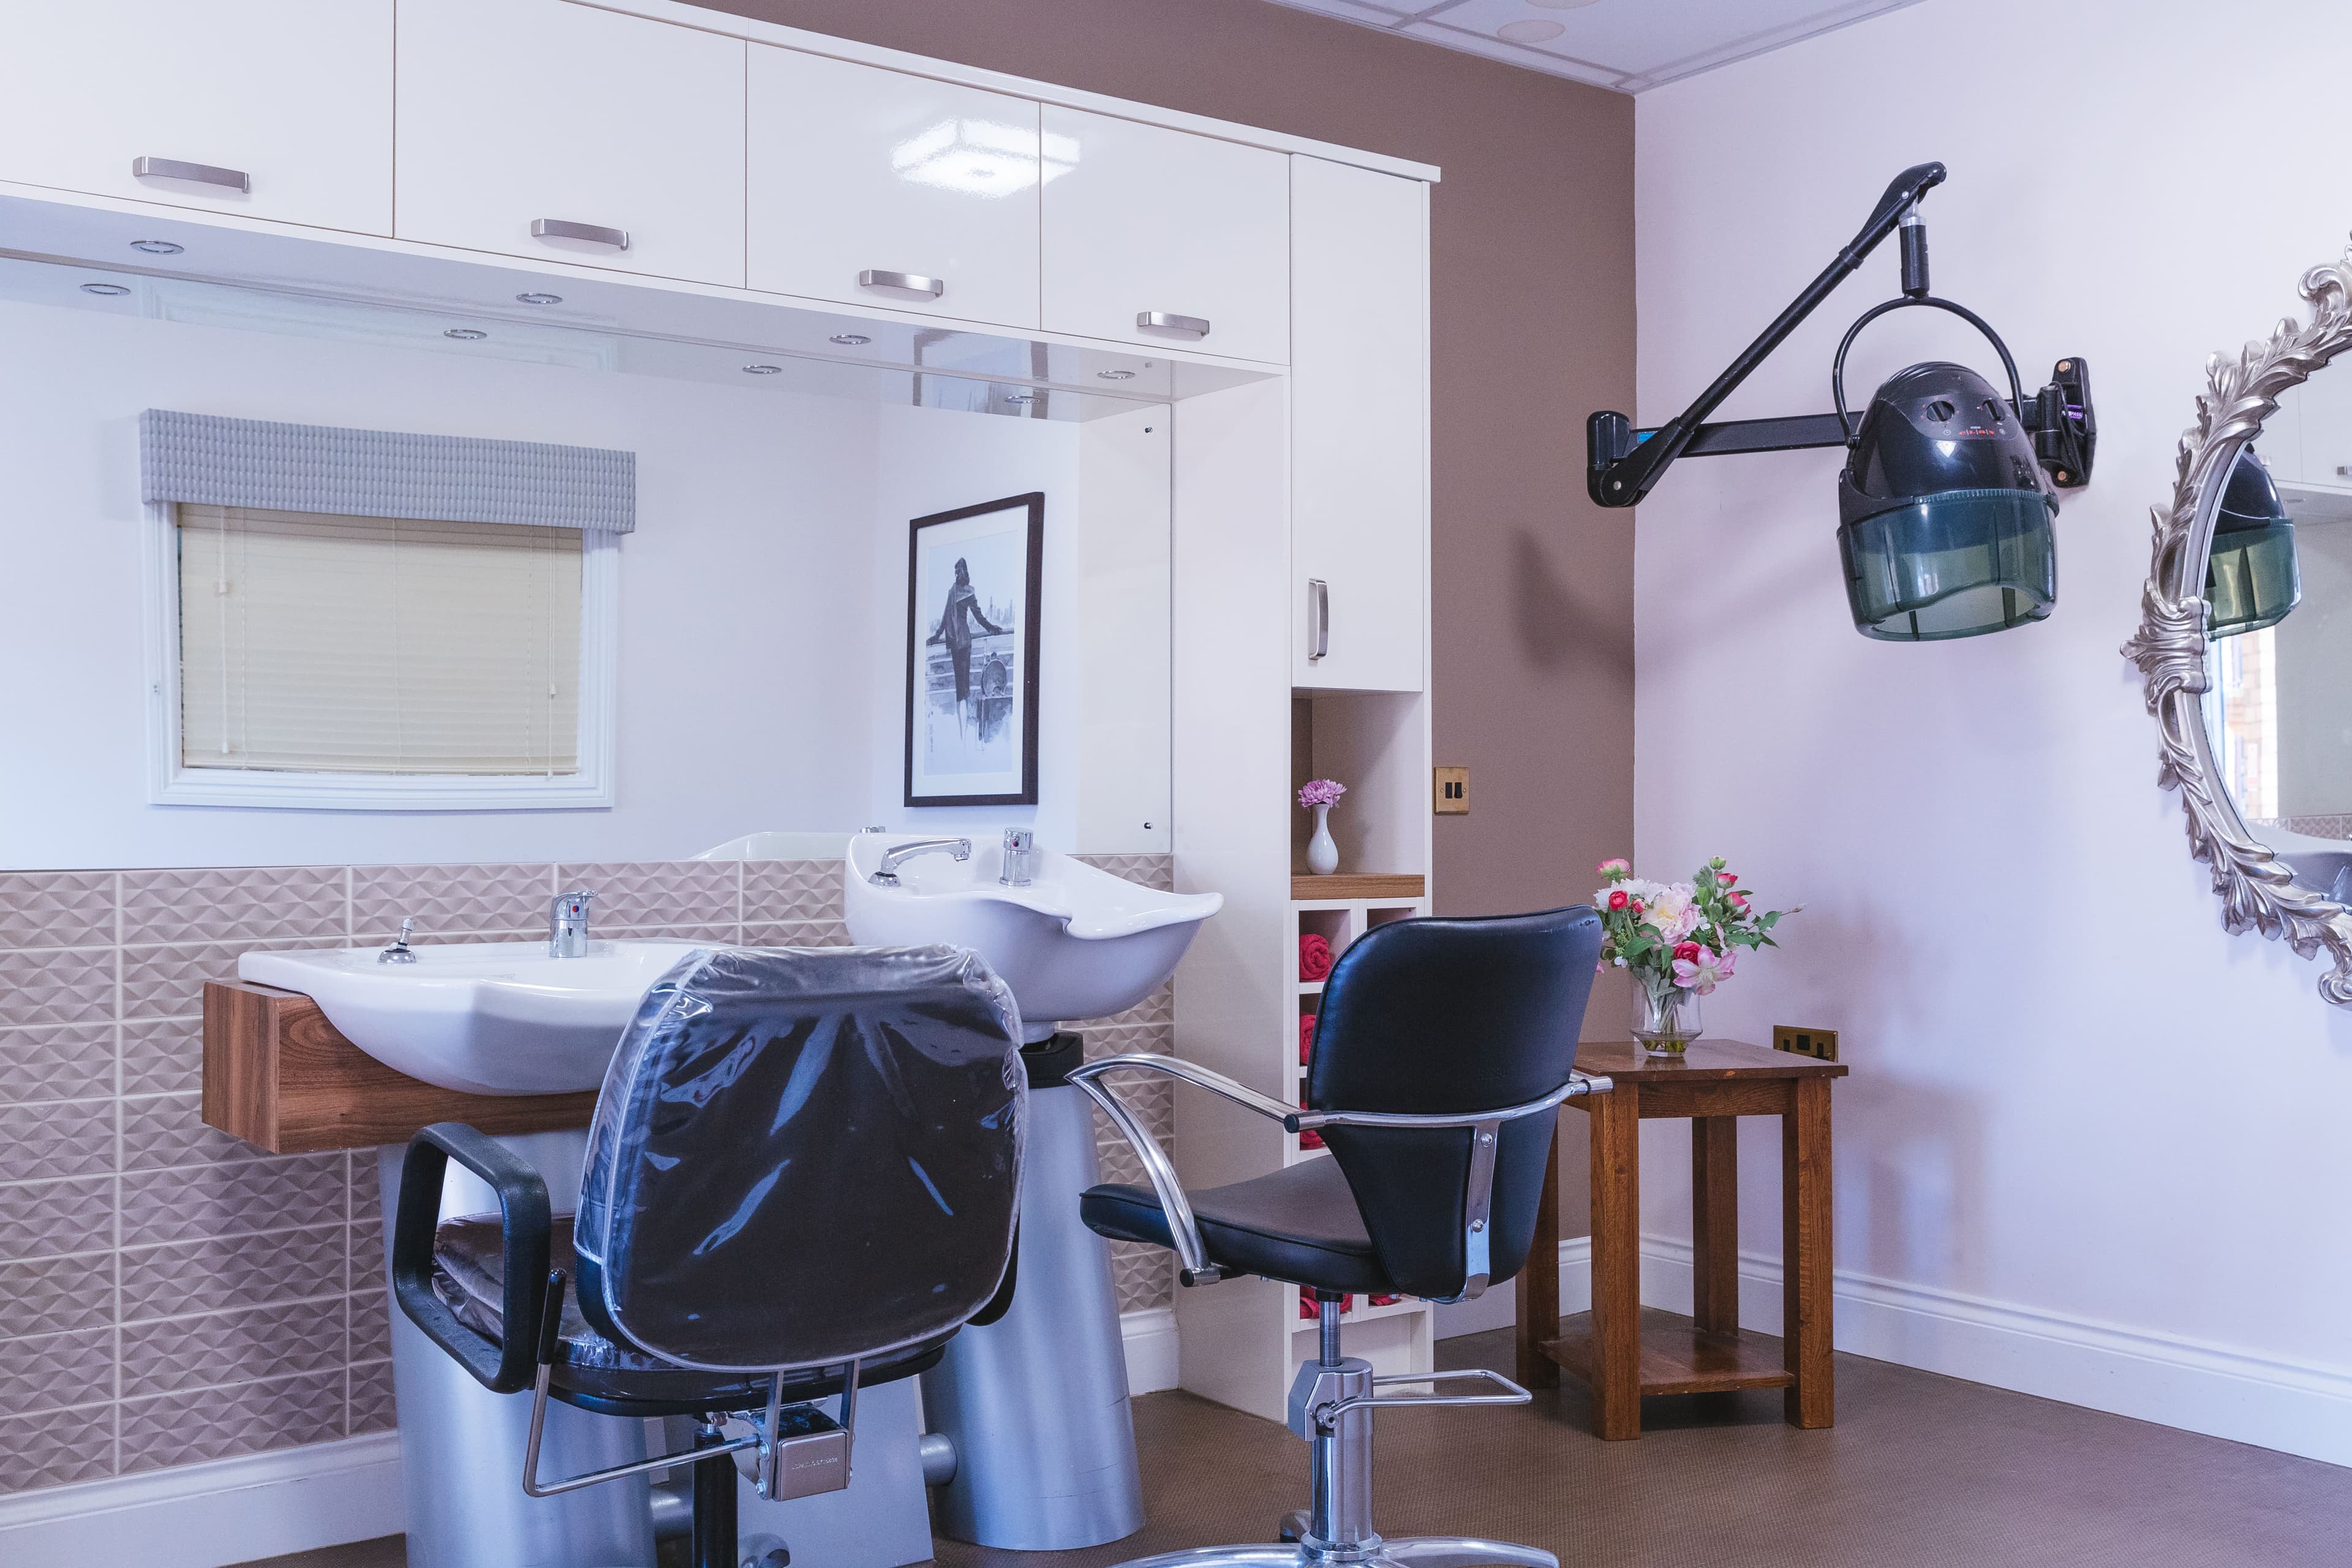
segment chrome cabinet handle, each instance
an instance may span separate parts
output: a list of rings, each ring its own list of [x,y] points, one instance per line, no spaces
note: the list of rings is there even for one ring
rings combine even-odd
[[[1160,311],[1144,311],[1138,314],[1135,323],[1139,329],[1160,330],[1183,333],[1197,339],[1204,338],[1211,332],[1210,320]]]
[[[532,220],[530,232],[533,237],[547,239],[566,239],[606,246],[621,251],[629,250],[632,239],[627,230],[557,219],[541,218]]]
[[[1328,583],[1320,579],[1308,579],[1309,648],[1307,658],[1311,662],[1319,660],[1328,655],[1329,626],[1329,597]]]
[[[858,274],[858,282],[861,287],[898,289],[938,298],[943,295],[945,287],[944,280],[937,278],[904,272],[880,269],[865,269]]]
[[[251,186],[250,175],[242,171],[171,159],[141,156],[132,160],[131,170],[134,178],[163,178],[220,186],[249,194]]]

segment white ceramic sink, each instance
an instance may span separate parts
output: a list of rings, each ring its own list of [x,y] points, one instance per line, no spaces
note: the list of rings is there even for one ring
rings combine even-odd
[[[852,838],[844,866],[845,911],[853,941],[862,945],[916,945],[937,942],[974,949],[1009,984],[1021,1013],[1027,1041],[1046,1039],[1061,1022],[1109,1016],[1144,1000],[1170,976],[1202,921],[1222,908],[1222,894],[1167,894],[1133,883],[1059,853],[1035,849],[1031,886],[1003,886],[1001,834],[972,833],[970,858],[958,863],[944,854],[924,855],[900,864],[898,887],[875,886],[869,879],[891,847],[950,833],[860,834]]]
[[[379,948],[247,952],[238,959],[239,978],[310,995],[341,1033],[377,1060],[416,1079],[447,1089],[492,1095],[522,1095],[595,1089],[645,991],[695,945],[671,942],[593,941],[583,956],[556,960],[542,942],[416,944],[411,963],[382,963]]]

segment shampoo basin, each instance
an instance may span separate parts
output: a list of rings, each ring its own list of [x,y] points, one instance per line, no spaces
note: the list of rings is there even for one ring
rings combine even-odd
[[[379,948],[247,952],[238,961],[239,978],[310,995],[341,1033],[366,1054],[403,1073],[445,1089],[489,1095],[527,1095],[598,1089],[623,1032],[646,990],[696,944],[594,940],[582,957],[552,958],[546,941],[478,943],[419,943],[412,963],[382,963]]]
[[[1036,849],[1031,885],[1014,888],[999,883],[1003,854],[994,834],[972,833],[971,858],[960,863],[940,853],[904,861],[895,887],[876,886],[869,879],[891,847],[933,835],[911,833],[856,835],[844,864],[845,911],[852,940],[865,946],[944,943],[975,950],[1009,984],[1022,1015],[1025,1038],[1034,1043],[1052,1036],[1059,1023],[1110,1016],[1139,1003],[1167,980],[1202,922],[1222,908],[1222,894],[1174,894],[1150,889],[1062,854]]]

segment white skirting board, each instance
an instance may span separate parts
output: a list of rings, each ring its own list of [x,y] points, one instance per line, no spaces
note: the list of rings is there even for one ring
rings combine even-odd
[[[2229,1348],[1840,1270],[1834,1271],[1836,1349],[1858,1355],[2340,1465],[2352,1466],[2352,1372],[2266,1358]],[[1687,1241],[1643,1236],[1641,1297],[1648,1305],[1687,1313],[1692,1300],[1692,1252]],[[1778,1256],[1744,1252],[1740,1256],[1740,1317],[1744,1325],[1776,1335],[1781,1324],[1781,1270]],[[1560,1299],[1563,1314],[1588,1310],[1591,1300],[1590,1238],[1576,1237],[1559,1247]],[[1475,1320],[1441,1320],[1441,1335],[1503,1326],[1514,1321],[1508,1308],[1497,1313],[1484,1299],[1440,1312],[1478,1310]]]
[[[398,1533],[404,1521],[398,1434],[389,1433],[0,1497],[0,1563],[10,1568],[88,1568],[100,1563],[135,1563],[140,1568],[213,1568]],[[1125,1313],[1121,1324],[1131,1392],[1140,1394],[1177,1386],[1177,1331],[1172,1307]]]
[[[398,1435],[388,1433],[0,1497],[0,1561],[12,1568],[84,1568],[101,1563],[138,1563],[142,1568],[212,1568],[397,1533],[404,1527]]]

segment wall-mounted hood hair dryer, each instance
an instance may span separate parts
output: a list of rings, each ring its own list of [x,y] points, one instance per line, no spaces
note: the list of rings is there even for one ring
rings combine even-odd
[[[2028,400],[2007,346],[1981,317],[1929,291],[1927,237],[1918,205],[1947,175],[1944,164],[1930,162],[1897,175],[1860,232],[1778,318],[1680,415],[1654,430],[1635,430],[1621,413],[1597,412],[1588,418],[1588,491],[1603,507],[1630,507],[1643,500],[1677,458],[1843,446],[1850,455],[1839,479],[1840,543],[1854,624],[1865,637],[1923,642],[1978,635],[2045,618],[2055,600],[2054,487],[2078,489],[2090,478],[2097,433],[2084,361],[2077,355],[2057,361],[2051,383]],[[1889,235],[1901,232],[1902,295],[1868,310],[1844,335],[1832,363],[1833,414],[1707,424],[1704,421]],[[1847,410],[1843,374],[1847,350],[1861,329],[1885,313],[1915,305],[1942,310],[1967,321],[1993,343],[2007,374],[2007,397],[1967,368],[1941,361],[1912,365],[1885,381],[1857,423]]]

